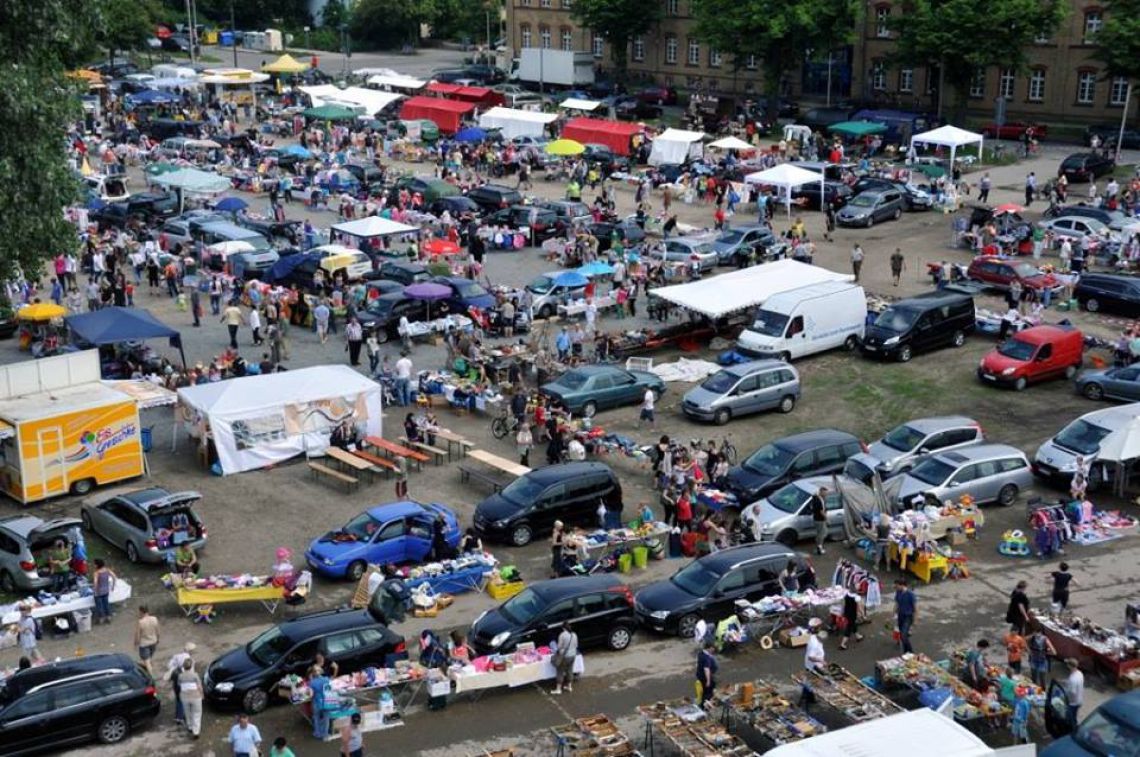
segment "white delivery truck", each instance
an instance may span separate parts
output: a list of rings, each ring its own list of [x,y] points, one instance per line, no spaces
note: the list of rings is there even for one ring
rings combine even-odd
[[[574,88],[584,87],[593,84],[595,79],[594,71],[595,59],[591,52],[571,51],[537,48],[525,48],[520,51],[519,67],[517,73],[517,79],[522,82]]]
[[[774,294],[763,303],[752,325],[739,335],[736,350],[746,355],[758,358],[776,357],[787,360],[842,346],[853,350],[864,334],[867,311],[865,292],[859,284],[842,281],[830,281],[810,285]]]

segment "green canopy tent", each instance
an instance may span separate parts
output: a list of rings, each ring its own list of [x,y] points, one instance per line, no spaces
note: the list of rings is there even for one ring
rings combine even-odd
[[[937,179],[946,176],[946,170],[940,166],[931,164],[922,163],[917,165],[913,166],[912,171],[923,174],[931,179]]]
[[[302,111],[302,117],[330,121],[355,120],[358,115],[355,111],[345,107],[329,104],[312,108]]]
[[[854,138],[861,138],[866,136],[885,133],[887,129],[886,125],[877,122],[867,121],[847,121],[829,125],[828,130],[832,133]]]
[[[151,182],[175,190],[179,197],[180,212],[183,208],[186,194],[212,195],[231,189],[231,181],[227,178],[218,174],[196,169],[179,169],[151,177]]]

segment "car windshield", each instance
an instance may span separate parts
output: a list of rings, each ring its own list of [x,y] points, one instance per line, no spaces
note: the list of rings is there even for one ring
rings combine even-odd
[[[397,300],[384,298],[377,298],[369,302],[365,309],[368,312],[383,317],[387,317],[392,311]]]
[[[793,457],[792,453],[773,444],[769,444],[762,447],[745,460],[743,467],[758,474],[771,477],[777,475],[787,468]]]
[[[1019,278],[1028,278],[1040,275],[1040,271],[1032,265],[1023,261],[1014,263],[1012,265],[1014,271]]]
[[[904,424],[897,427],[886,434],[881,441],[882,444],[896,450],[904,452],[908,452],[914,449],[925,438],[924,434]]]
[[[525,625],[532,620],[545,608],[546,604],[540,595],[531,588],[525,588],[518,594],[510,599],[500,607],[500,611],[508,620],[517,625]]]
[[[517,506],[525,506],[534,501],[545,489],[544,485],[524,476],[519,478],[504,488],[501,494],[504,499]]]
[[[1086,751],[1105,757],[1140,757],[1140,729],[1108,715],[1098,709],[1082,722],[1073,734],[1073,739]]]
[[[789,319],[787,315],[764,310],[760,310],[755,320],[752,325],[751,330],[767,336],[778,337],[782,336]]]
[[[1016,338],[1011,338],[1002,343],[998,348],[999,354],[1017,361],[1027,361],[1031,359],[1036,349],[1035,345],[1019,340]]]
[[[246,650],[250,657],[264,667],[271,667],[286,654],[293,645],[293,641],[286,637],[276,625],[263,633],[249,643]]]
[[[374,518],[369,513],[365,512],[360,514],[351,520],[341,529],[342,533],[349,534],[359,541],[369,541],[382,524]]]
[[[456,285],[462,297],[476,297],[486,295],[488,294],[487,290],[477,283],[472,282],[470,283],[460,283]]]
[[[738,243],[743,238],[744,234],[742,231],[735,230],[731,230],[723,233],[716,241],[720,243],[731,245]]]
[[[917,319],[918,315],[917,311],[895,308],[891,307],[881,313],[875,321],[875,326],[889,331],[899,333],[905,332],[911,328]]]
[[[538,276],[529,283],[526,288],[530,291],[535,294],[543,295],[551,291],[554,286],[554,280],[547,276]]]
[[[798,512],[809,497],[809,494],[795,484],[788,484],[777,491],[768,497],[768,501],[771,506],[780,511],[793,514]]]
[[[1090,423],[1082,419],[1078,419],[1062,430],[1053,440],[1055,444],[1083,455],[1090,455],[1098,452],[1102,440],[1112,432],[1110,430]]]
[[[845,465],[843,471],[843,475],[847,477],[858,481],[866,485],[870,485],[874,471],[864,464],[850,457]]]
[[[936,458],[930,458],[918,464],[910,471],[909,475],[927,484],[934,486],[941,486],[954,471],[954,467]]]
[[[702,255],[707,255],[715,252],[711,244],[709,243],[702,243],[691,246],[691,254]]]
[[[573,390],[577,390],[582,388],[589,378],[586,374],[576,371],[569,371],[557,379],[554,383],[560,386]]]
[[[721,371],[712,375],[701,384],[701,388],[712,393],[719,394],[723,394],[732,389],[739,377],[726,371]]]
[[[875,204],[876,196],[860,194],[851,199],[848,204],[854,207],[871,207]]]
[[[694,561],[674,574],[670,580],[673,584],[690,594],[700,597],[707,596],[720,577],[699,561]]]

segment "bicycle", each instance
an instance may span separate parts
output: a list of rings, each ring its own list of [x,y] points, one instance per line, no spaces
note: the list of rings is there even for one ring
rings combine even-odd
[[[501,414],[491,420],[491,431],[495,439],[503,439],[509,434],[517,432],[519,424],[518,419],[510,415],[506,407],[501,410]]]

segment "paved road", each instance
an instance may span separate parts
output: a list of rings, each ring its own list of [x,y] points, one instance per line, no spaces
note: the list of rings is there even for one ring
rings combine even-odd
[[[433,70],[462,64],[465,52],[443,48],[427,48],[418,50],[414,54],[406,55],[396,52],[355,52],[347,59],[339,53],[291,48],[291,52],[296,56],[318,56],[318,68],[332,76],[341,76],[345,70],[350,71],[362,68],[391,68],[408,75],[419,76],[430,74]],[[237,67],[259,70],[263,63],[275,60],[279,54],[250,50],[239,48],[237,52]],[[205,55],[217,58],[220,62],[209,64],[215,66],[231,66],[234,60],[232,48],[207,46],[202,49]]]

